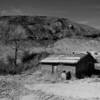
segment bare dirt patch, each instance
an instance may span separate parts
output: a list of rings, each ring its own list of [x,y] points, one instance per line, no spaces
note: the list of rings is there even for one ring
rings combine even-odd
[[[100,100],[100,91],[99,93],[100,87],[100,82],[97,81],[100,81],[100,79],[95,79],[97,80],[90,78],[92,79],[85,78],[87,79],[78,80],[74,81],[70,81],[69,83],[46,83],[45,85],[45,83],[30,85],[25,85],[25,87],[31,90],[38,91],[37,94],[41,94],[38,96],[42,97],[41,96],[45,99],[38,99],[41,100],[47,100],[44,98],[48,95],[53,95],[61,99],[56,99],[54,100],[82,100],[80,99],[85,100],[83,99],[90,100]],[[45,95],[44,97],[42,96]],[[62,99],[60,98],[64,98]],[[52,100],[51,98],[50,100]]]

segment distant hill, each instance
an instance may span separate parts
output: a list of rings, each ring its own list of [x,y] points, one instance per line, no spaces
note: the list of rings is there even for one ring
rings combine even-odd
[[[47,45],[60,39],[67,38],[87,38],[98,39],[100,36],[100,30],[98,30],[92,27],[85,25],[76,23],[66,18],[49,17],[45,16],[1,16],[0,19],[0,40],[7,40],[5,41],[9,40],[11,32],[13,32],[14,35],[16,31],[16,27],[17,28],[20,30],[16,32],[24,32],[25,36],[26,35],[25,39],[28,40],[36,41],[34,42],[36,43],[40,43],[41,45],[45,45],[45,44]]]
[[[57,53],[61,53],[76,52],[81,52],[82,53],[88,51],[96,51],[100,52],[100,41],[91,39],[81,39],[75,38],[73,39],[65,38],[60,40],[56,42],[55,42],[52,48],[53,52]]]

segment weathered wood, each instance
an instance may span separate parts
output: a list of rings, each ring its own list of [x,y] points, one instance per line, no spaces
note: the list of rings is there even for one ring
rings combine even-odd
[[[52,74],[54,74],[54,65],[52,65]]]

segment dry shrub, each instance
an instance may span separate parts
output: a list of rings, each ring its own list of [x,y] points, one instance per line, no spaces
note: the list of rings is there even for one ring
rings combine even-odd
[[[8,68],[7,64],[5,64],[3,60],[0,60],[0,74],[3,74],[8,73]]]
[[[0,79],[0,98],[6,98],[4,97],[13,98],[16,96],[20,95],[22,87],[21,83],[18,82],[14,80],[10,80],[5,78],[4,79]]]
[[[22,60],[22,63],[17,64],[17,67],[14,62],[15,61],[14,57],[8,56],[7,57],[7,61],[5,64],[4,60],[0,60],[0,74],[6,75],[7,74],[13,74],[11,75],[18,74],[22,74],[20,73],[24,72],[28,70],[32,70],[35,71],[39,69],[39,61],[44,58],[48,56],[49,54],[45,52],[39,53],[35,53],[29,54],[29,52],[24,52]]]
[[[39,64],[40,60],[48,56],[49,54],[47,52],[35,53],[31,53],[31,54],[27,51],[25,52],[24,53],[22,58],[22,62],[24,66],[23,70],[33,69],[34,71],[38,69],[39,68]]]
[[[7,63],[4,62],[4,60],[0,60],[0,73],[1,75],[14,74],[18,74],[22,72],[22,68],[23,68],[21,64],[20,64],[16,67],[14,64],[14,58],[9,56],[7,56]]]

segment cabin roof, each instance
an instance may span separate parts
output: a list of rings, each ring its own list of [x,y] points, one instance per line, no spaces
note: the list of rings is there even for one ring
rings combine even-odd
[[[87,54],[83,54],[79,53],[81,54],[62,54],[58,55],[58,54],[51,55],[44,59],[39,62],[41,63],[69,63],[74,64],[78,62],[82,57],[86,55]]]

